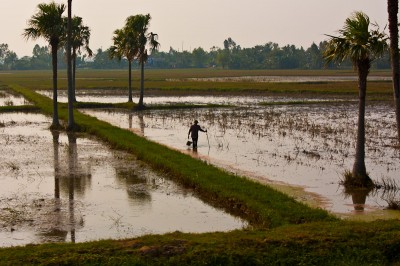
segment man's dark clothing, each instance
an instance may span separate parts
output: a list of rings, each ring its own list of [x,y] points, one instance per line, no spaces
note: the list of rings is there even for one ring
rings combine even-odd
[[[193,148],[197,148],[198,137],[198,133],[199,131],[206,132],[206,131],[201,128],[198,124],[193,124],[190,128],[188,134],[191,134],[191,136],[193,143]]]

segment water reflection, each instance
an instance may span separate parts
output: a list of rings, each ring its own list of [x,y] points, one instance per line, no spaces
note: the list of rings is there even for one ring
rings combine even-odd
[[[135,169],[123,169],[119,168],[121,169],[116,169],[116,175],[118,180],[122,187],[126,187],[127,194],[131,200],[134,205],[138,204],[144,206],[150,204],[152,200],[151,194],[149,190],[151,189],[151,185],[148,184],[148,180],[142,175],[139,176],[140,173],[137,173]],[[155,180],[151,183],[155,184]]]
[[[67,135],[68,139],[68,150],[67,154],[68,162],[67,171],[63,172],[60,166],[60,158],[59,154],[60,142],[60,132],[56,130],[52,130],[54,163],[54,181],[55,186],[54,191],[55,191],[54,212],[56,214],[54,226],[50,232],[41,233],[42,237],[56,239],[66,241],[66,237],[70,232],[70,241],[75,244],[76,236],[76,227],[83,225],[83,219],[81,216],[77,221],[75,218],[75,190],[84,191],[84,189],[81,189],[81,185],[86,183],[78,181],[83,177],[78,173],[82,172],[79,168],[78,160],[77,137],[74,133],[69,132]],[[68,197],[67,210],[64,209],[62,204],[63,200],[60,196],[60,190],[65,192],[64,193]],[[64,221],[62,220],[66,217],[68,218]],[[63,212],[68,211],[68,214]]]
[[[145,136],[145,127],[144,116],[142,112],[133,113],[131,112],[129,113],[128,114],[128,129],[132,130],[132,131],[141,136]],[[133,120],[134,116],[137,116],[137,121],[134,122]]]
[[[68,138],[68,179],[67,177],[69,200],[69,222],[71,237],[71,242],[75,244],[75,210],[74,206],[75,190],[75,179],[79,177],[77,169],[78,165],[78,157],[76,137],[75,133],[71,132],[67,132]]]
[[[54,164],[53,162],[54,167],[55,193],[55,198],[58,199],[60,198],[60,172],[59,153],[59,142],[60,132],[56,130],[52,130],[51,133],[52,133],[53,141],[53,146]]]
[[[68,233],[68,230],[65,230],[65,223],[63,215],[63,210],[60,195],[60,182],[61,176],[60,165],[59,146],[60,132],[56,130],[51,131],[52,136],[53,150],[53,156],[54,178],[54,194],[53,209],[51,217],[48,218],[51,222],[49,227],[43,230],[39,231],[38,236],[42,241],[66,241]]]
[[[368,194],[369,196],[370,191],[366,190],[359,190],[357,191],[353,191],[353,193],[351,194],[354,207],[355,211],[363,212],[365,208],[365,205]]]
[[[362,188],[356,189],[358,188],[352,189],[346,189],[345,187],[344,192],[344,194],[347,196],[351,196],[352,201],[354,210],[357,213],[361,213],[365,211],[366,203],[367,198],[369,195],[373,190],[373,189]]]
[[[143,136],[146,134],[144,132],[145,128],[144,116],[142,112],[139,112],[138,115],[139,123],[139,127]]]

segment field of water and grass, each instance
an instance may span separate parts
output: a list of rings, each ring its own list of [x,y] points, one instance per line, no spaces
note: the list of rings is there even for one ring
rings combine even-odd
[[[371,72],[368,85],[366,162],[369,175],[381,187],[373,190],[347,190],[341,186],[343,173],[351,169],[354,153],[357,111],[357,79],[353,71],[242,71],[211,69],[192,69],[188,70],[146,70],[145,111],[137,111],[139,72],[134,71],[134,103],[127,103],[127,71],[83,70],[78,72],[75,111],[78,132],[51,131],[52,111],[51,71],[0,72],[0,178],[3,184],[0,193],[0,264],[63,264],[246,265],[284,264],[295,265],[391,265],[399,262],[400,238],[399,212],[387,209],[391,203],[399,201],[397,181],[400,165],[400,150],[396,136],[390,72]],[[188,128],[195,118],[208,132],[200,136],[198,150],[186,146]],[[67,123],[66,74],[60,72],[58,97],[60,118],[63,124]]]

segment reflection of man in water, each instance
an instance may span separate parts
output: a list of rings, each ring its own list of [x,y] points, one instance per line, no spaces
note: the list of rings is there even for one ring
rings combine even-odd
[[[198,136],[198,131],[207,132],[207,130],[203,130],[198,124],[198,122],[199,121],[195,120],[193,125],[190,128],[188,134],[188,139],[190,134],[193,142],[193,147],[194,149],[197,148]]]

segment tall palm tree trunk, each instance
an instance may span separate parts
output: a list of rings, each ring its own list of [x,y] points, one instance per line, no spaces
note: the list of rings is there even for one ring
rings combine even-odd
[[[400,70],[399,53],[399,48],[398,44],[399,40],[398,23],[398,11],[399,7],[398,4],[398,0],[387,0],[388,10],[389,23],[390,43],[390,49],[391,59],[392,73],[393,85],[395,108],[396,118],[399,143],[400,143],[400,79],[399,74]]]
[[[365,110],[366,100],[367,78],[369,70],[369,62],[361,61],[363,62],[358,64],[358,87],[359,91],[358,122],[357,137],[356,148],[355,161],[353,167],[352,173],[354,177],[360,178],[362,182],[369,179],[366,172],[365,159]]]
[[[129,65],[128,69],[129,73],[128,72],[129,79],[128,77],[129,81],[129,95],[128,102],[132,102],[133,101],[132,92],[132,70],[131,72],[132,68],[132,61],[130,60],[128,60],[128,65]]]
[[[144,63],[141,59],[142,62],[140,64],[141,68],[141,72],[140,87],[140,92],[139,105],[139,109],[143,109],[144,107],[143,99],[144,97]]]
[[[72,60],[71,49],[72,27],[71,15],[72,11],[72,0],[68,0],[68,21],[67,25],[68,29],[67,40],[67,61],[68,89],[68,125],[67,129],[69,130],[73,130],[75,125],[74,119],[73,108],[73,91],[72,70]]]
[[[73,49],[72,56],[72,96],[73,102],[77,103],[76,96],[76,51],[77,50]]]
[[[58,63],[57,56],[58,45],[54,44],[51,45],[52,55],[52,62],[53,82],[53,121],[51,127],[54,128],[59,128],[60,126],[58,115],[58,88],[57,81],[58,77],[57,66]]]

